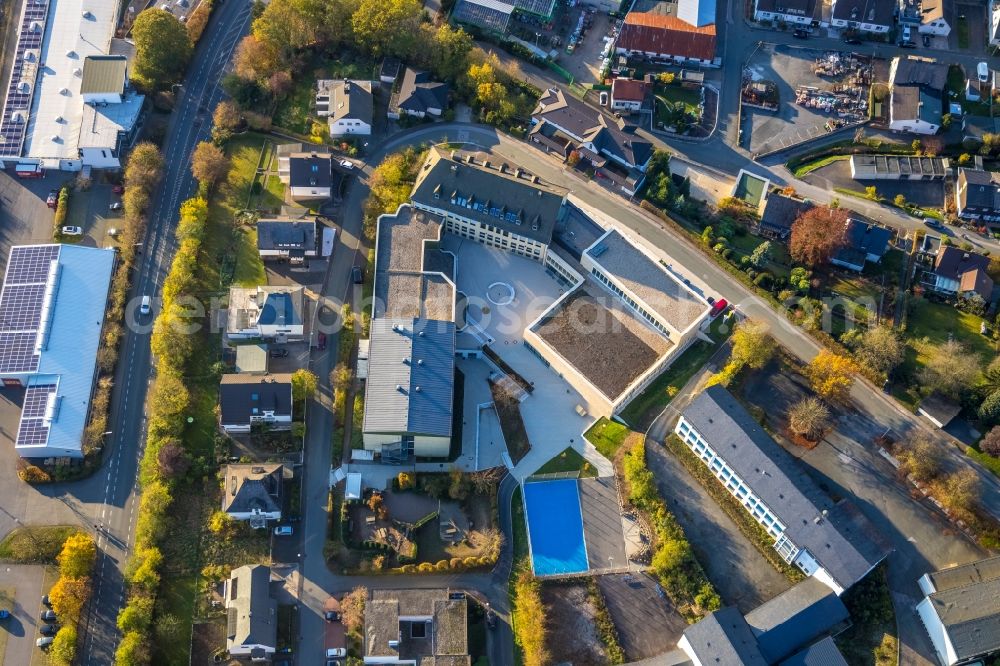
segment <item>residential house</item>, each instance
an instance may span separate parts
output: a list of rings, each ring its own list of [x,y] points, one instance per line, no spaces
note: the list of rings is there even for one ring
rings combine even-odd
[[[965,168],[959,168],[955,194],[957,215],[961,218],[967,220],[988,222],[992,223],[1000,222],[1000,174],[981,170]]]
[[[235,520],[248,521],[253,528],[265,528],[268,521],[281,521],[282,514],[283,481],[292,478],[292,471],[279,463],[227,464],[223,469],[223,494],[221,510]]]
[[[428,116],[440,117],[447,107],[448,99],[448,85],[441,82],[433,81],[429,73],[407,67],[405,71],[399,89],[393,93],[388,110],[388,117],[392,119],[399,119],[402,114],[420,118]]]
[[[675,429],[677,435],[774,540],[774,548],[785,561],[828,586],[839,596],[863,578],[888,555],[889,550],[873,527],[850,500],[833,502],[724,387],[718,385],[707,388],[684,409]]]
[[[944,15],[944,0],[898,0],[898,18],[900,25],[913,27],[921,34],[935,35],[947,37],[950,33],[950,26]]]
[[[782,666],[846,666],[846,662],[830,636],[847,626],[848,611],[837,595],[816,579],[810,577],[742,616],[735,607],[726,607],[711,613],[684,631],[678,645],[692,663],[755,666],[775,664]]]
[[[885,34],[893,28],[896,7],[894,0],[834,0],[831,12],[831,25],[836,28],[847,29],[878,34]]]
[[[374,101],[371,81],[351,80],[317,80],[318,92],[316,98],[317,115],[328,118],[330,137],[339,138],[355,135],[364,136],[370,135],[372,131]]]
[[[616,52],[620,55],[670,61],[676,63],[692,63],[707,66],[719,66],[722,59],[716,56],[716,27],[714,23],[714,10],[708,18],[707,4],[699,4],[686,10],[684,16],[698,16],[711,22],[692,24],[680,17],[680,7],[677,16],[672,14],[674,5],[668,3],[658,3],[649,6],[633,8],[626,16],[615,46]]]
[[[261,286],[254,288],[235,287],[230,287],[226,334],[229,339],[241,339],[260,338],[279,341],[298,340],[305,338],[305,319],[304,314],[305,302],[304,289],[300,286]]]
[[[923,399],[918,406],[917,413],[926,418],[937,427],[942,429],[947,427],[951,421],[957,417],[961,411],[961,405],[954,400],[935,391]]]
[[[996,556],[926,574],[917,581],[925,597],[916,607],[916,611],[927,631],[939,662],[944,666],[988,662],[990,658],[1000,655],[1000,558]]]
[[[260,257],[264,260],[285,260],[295,263],[302,263],[305,259],[319,257],[317,226],[316,218],[306,219],[278,218],[274,219],[262,219],[257,221],[257,246]]]
[[[279,162],[279,180],[288,187],[291,198],[296,201],[325,201],[331,197],[333,180],[332,173],[332,158],[329,152],[316,150],[307,151],[297,150],[293,151],[285,150],[285,146],[280,146],[278,150]],[[301,148],[301,144],[291,144],[296,148]]]
[[[226,650],[231,657],[248,659],[252,662],[270,661],[277,650],[277,601],[270,591],[271,574],[270,567],[263,565],[246,565],[233,570],[224,587],[225,608],[227,612],[226,635]]]
[[[228,433],[245,433],[251,431],[252,426],[265,425],[275,429],[288,429],[292,420],[292,397],[291,374],[274,374],[263,376],[240,374],[224,374],[221,379],[220,388],[220,426]]]
[[[769,238],[784,240],[790,236],[792,226],[796,219],[805,212],[813,207],[812,203],[806,200],[776,192],[770,192],[765,199],[759,216],[758,230],[760,234]]]
[[[380,66],[379,77],[380,83],[385,83],[390,85],[394,85],[398,77],[402,65],[398,59],[389,57],[385,57]]]
[[[625,113],[633,113],[638,112],[644,108],[649,108],[648,101],[651,90],[651,85],[645,81],[626,78],[615,78],[612,82],[610,101],[610,108],[614,111]]]
[[[992,118],[985,116],[964,115],[962,118],[962,139],[982,143],[984,134],[990,133],[995,134],[1000,133],[1000,118]],[[993,87],[995,90],[997,83],[993,82]]]
[[[935,257],[933,270],[925,271],[921,279],[922,286],[931,291],[948,296],[955,296],[969,298],[976,294],[989,304],[993,289],[993,281],[987,273],[990,259],[983,255],[963,250],[953,246],[942,246]]]
[[[708,25],[714,25],[716,20],[716,13],[717,9],[715,0],[677,0],[676,14],[678,18],[690,25],[697,27],[702,27]]]
[[[468,603],[464,594],[451,592],[446,589],[415,590],[371,590],[365,605],[364,622],[364,661],[365,665],[434,664],[452,666],[468,666],[472,663],[469,652],[467,622]]]
[[[755,0],[754,11],[754,20],[759,21],[770,21],[780,23],[786,23],[795,26],[828,27],[823,17],[823,4],[821,0]]]
[[[940,128],[943,114],[943,94],[947,81],[948,67],[929,59],[910,56],[893,58],[890,65],[890,129],[894,131],[902,131],[928,135],[937,133]]]
[[[944,181],[951,163],[947,158],[860,154],[850,156],[851,177],[856,180],[909,180]]]
[[[653,144],[633,133],[635,128],[609,117],[599,110],[557,88],[550,88],[544,92],[532,114],[532,129],[529,134],[531,141],[567,158],[575,151],[592,165],[598,174],[610,180],[629,195],[634,194],[643,182],[645,169],[654,151]]]
[[[832,264],[855,271],[860,272],[864,270],[866,262],[879,263],[887,251],[893,233],[889,229],[853,218],[848,218],[844,232],[845,245],[832,256],[831,260]]]

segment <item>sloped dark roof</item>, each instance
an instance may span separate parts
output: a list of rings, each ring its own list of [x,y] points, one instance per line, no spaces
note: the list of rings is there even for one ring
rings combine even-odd
[[[298,250],[303,251],[316,249],[317,239],[316,224],[315,220],[260,220],[257,224],[258,250]]]
[[[988,580],[933,593],[928,598],[933,608],[945,630],[959,660],[988,655],[1000,650],[1000,578],[993,578]]]
[[[822,636],[849,617],[846,607],[828,586],[814,578],[808,578],[750,612],[744,617],[757,639],[760,650],[769,663],[774,663],[790,655],[803,646]]]
[[[283,466],[279,464],[235,464],[226,466],[223,470],[223,497],[222,510],[231,513],[249,513],[255,510],[268,513],[281,512],[281,507],[278,500],[281,493],[281,485],[283,477]]]
[[[767,195],[764,209],[761,215],[760,224],[771,231],[784,236],[790,233],[792,225],[799,215],[813,207],[812,203],[798,198],[787,196],[778,192]]]
[[[819,0],[757,0],[756,5],[756,10],[766,12],[812,17],[818,19],[822,16],[822,7],[823,3]]]
[[[979,269],[986,270],[989,265],[989,257],[973,252],[969,252],[953,246],[943,246],[935,258],[935,273],[946,278],[960,280],[962,275],[968,271]]]
[[[277,374],[264,376],[233,374],[224,374],[220,384],[220,403],[221,423],[225,425],[243,425],[251,423],[251,416],[260,415],[265,411],[274,411],[276,416],[291,416],[291,374]]]
[[[398,95],[397,104],[400,109],[426,113],[429,108],[435,108],[443,110],[447,107],[448,85],[444,83],[432,80],[429,73],[408,68],[404,72],[403,80]]]
[[[708,615],[700,621],[686,628],[683,633],[696,656],[705,664],[756,666],[767,666],[768,662],[761,653],[756,640],[745,619],[735,607],[725,607]]]
[[[892,25],[896,7],[896,3],[892,0],[837,0],[833,6],[832,19],[854,22],[862,22],[877,25]]]
[[[847,662],[837,647],[832,637],[826,637],[785,660],[780,662],[779,666],[849,666]]]
[[[973,169],[961,168],[959,174],[959,195],[961,199],[962,207],[970,206],[983,209],[1000,210],[1000,176],[996,173]],[[964,179],[966,186],[961,186]]]
[[[884,255],[887,250],[892,234],[889,229],[859,220],[851,217],[846,226],[845,239],[849,247],[862,251],[866,254],[872,254],[880,257]]]
[[[862,578],[888,554],[889,549],[872,528],[860,529],[868,523],[861,515],[845,511],[835,512],[835,506],[850,502],[845,500],[835,505],[798,464],[763,429],[737,400],[723,386],[715,385],[706,389],[692,401],[683,413],[684,417],[785,525],[784,534],[796,545],[807,550],[841,587],[847,589]],[[841,515],[852,520],[836,520]]]
[[[910,56],[897,58],[897,63],[891,85],[895,86],[904,85],[919,85],[938,92],[943,91],[947,82],[948,67],[940,63]]]
[[[331,158],[330,154],[312,153],[298,153],[289,156],[289,186],[294,187],[313,187],[328,188],[332,186]]]

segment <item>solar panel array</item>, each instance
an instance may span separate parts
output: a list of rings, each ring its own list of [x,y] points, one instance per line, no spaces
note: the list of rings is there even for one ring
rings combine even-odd
[[[40,53],[48,9],[48,0],[25,0],[23,7],[23,15],[18,38],[15,56],[8,85],[6,100],[0,125],[0,156],[19,157],[22,152],[35,84],[35,75],[29,73],[33,70],[37,74],[39,63],[26,60],[26,53],[30,51]],[[19,84],[26,73],[30,74],[30,88],[25,91],[19,90]],[[20,112],[21,118],[15,118],[16,112]]]
[[[43,384],[41,385],[31,385],[26,389],[21,418],[16,441],[16,446],[41,446],[47,444],[49,432],[49,421],[45,418],[50,396],[57,392],[57,384]]]
[[[35,354],[35,344],[40,326],[46,283],[50,273],[52,262],[59,258],[60,245],[36,245],[32,246],[16,246],[12,248],[0,297],[0,372],[15,373],[27,373],[37,371],[40,356]]]

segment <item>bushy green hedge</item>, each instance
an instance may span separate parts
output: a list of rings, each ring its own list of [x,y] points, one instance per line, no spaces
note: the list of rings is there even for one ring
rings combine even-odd
[[[70,188],[64,185],[59,191],[54,218],[54,231],[57,236],[61,233],[61,228],[66,222],[68,215],[68,210],[70,195]]]
[[[637,442],[623,458],[623,474],[628,487],[628,500],[646,516],[655,534],[655,548],[652,558],[650,570],[659,580],[664,589],[677,607],[691,606],[693,613],[687,615],[689,620],[695,620],[706,613],[720,608],[721,600],[695,556],[681,526],[669,511],[656,486],[652,472],[647,468],[645,460],[645,442]]]

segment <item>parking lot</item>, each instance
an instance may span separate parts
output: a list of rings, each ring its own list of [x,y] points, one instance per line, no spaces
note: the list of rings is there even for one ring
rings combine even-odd
[[[834,126],[850,119],[840,117],[840,107],[829,110],[809,106],[814,102],[796,103],[797,92],[808,89],[826,99],[854,99],[868,101],[867,84],[852,92],[845,92],[843,98],[835,94],[838,88],[849,85],[848,79],[857,68],[845,67],[845,74],[838,76],[821,76],[816,73],[817,60],[829,55],[817,50],[779,45],[765,45],[757,50],[747,64],[745,76],[755,82],[772,81],[776,86],[778,97],[778,108],[776,112],[743,106],[741,116],[741,144],[755,154],[770,152],[827,134]],[[845,59],[849,54],[840,53]]]
[[[671,605],[655,581],[645,574],[617,574],[598,577],[598,584],[605,598],[606,605],[617,630],[619,641],[628,659],[633,662],[647,659],[671,650],[676,644],[687,625],[686,621]]]
[[[40,598],[47,590],[43,589],[43,585],[51,585],[56,574],[46,575],[44,567],[35,565],[1,565],[0,570],[0,606],[10,611],[12,616],[3,621],[2,631],[5,635],[0,637],[0,663],[4,666],[27,666],[33,662],[42,663],[41,652],[35,647],[35,642],[39,635],[38,630],[41,622],[38,618],[41,608]]]
[[[814,185],[828,189],[839,188],[854,190],[862,190],[868,186],[875,186],[879,196],[891,201],[899,194],[903,195],[907,201],[926,208],[941,208],[944,204],[944,181],[903,180],[856,180],[851,177],[850,161],[845,159],[833,162],[806,175],[804,180]]]

